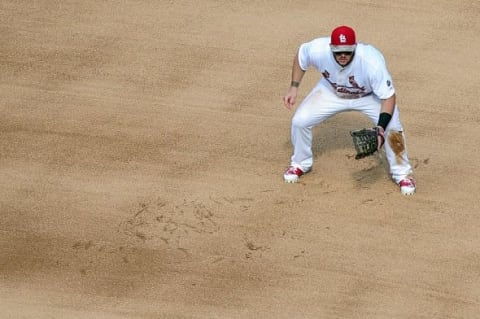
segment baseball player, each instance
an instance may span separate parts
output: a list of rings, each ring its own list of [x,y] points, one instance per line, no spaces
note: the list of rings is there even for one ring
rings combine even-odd
[[[295,103],[302,78],[309,67],[313,67],[321,73],[322,77],[296,110],[291,123],[291,139],[293,147],[293,153],[290,166],[284,173],[285,182],[293,183],[297,182],[300,176],[310,171],[313,164],[312,141],[312,128],[340,112],[353,111],[361,112],[370,118],[374,126],[379,127],[379,149],[385,144],[385,151],[392,179],[400,188],[402,194],[411,195],[415,193],[415,182],[411,176],[412,170],[407,154],[404,132],[400,119],[400,113],[396,103],[395,88],[382,53],[370,44],[357,43],[355,32],[350,26],[339,26],[333,30],[330,37],[317,38],[300,46],[294,59],[293,63],[290,88],[284,97],[284,104],[288,109],[292,109]]]

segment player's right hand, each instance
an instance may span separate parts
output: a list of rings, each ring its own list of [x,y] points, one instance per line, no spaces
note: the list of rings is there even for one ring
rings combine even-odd
[[[284,97],[284,102],[285,106],[289,109],[293,109],[292,108],[296,101],[297,93],[297,89],[295,88],[291,88]]]

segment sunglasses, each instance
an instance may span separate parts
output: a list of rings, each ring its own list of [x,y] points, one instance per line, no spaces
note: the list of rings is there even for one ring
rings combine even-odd
[[[353,54],[353,52],[347,51],[344,51],[340,52],[335,52],[333,53],[337,56],[343,55],[347,55],[348,56]]]

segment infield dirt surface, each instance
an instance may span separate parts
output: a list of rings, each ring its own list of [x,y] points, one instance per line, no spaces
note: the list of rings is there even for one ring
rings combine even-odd
[[[376,1],[248,1],[186,0],[182,1],[2,0],[0,6],[0,109],[0,318],[62,318],[149,318],[480,318],[480,263],[479,146],[480,1]],[[297,184],[285,184],[282,175],[291,157],[290,124],[292,114],[281,101],[289,86],[292,60],[300,43],[328,34],[341,23],[356,28],[358,41],[372,43],[384,53],[397,89],[397,99],[418,187],[415,196],[403,197],[387,175],[385,161],[377,156],[355,162],[350,130],[371,125],[358,113],[343,113],[314,129],[315,164],[312,171]],[[299,91],[302,99],[320,76],[313,70],[307,72]]]

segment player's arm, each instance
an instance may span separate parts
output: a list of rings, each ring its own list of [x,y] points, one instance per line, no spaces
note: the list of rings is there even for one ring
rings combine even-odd
[[[378,148],[380,149],[383,145],[385,141],[384,134],[385,131],[392,117],[395,108],[396,102],[396,96],[394,93],[392,96],[386,99],[382,99],[381,102],[381,108],[377,126],[379,129],[379,135]]]
[[[292,71],[291,82],[291,87],[298,88],[305,73],[305,71],[301,69],[299,62],[299,55],[298,50],[293,61]]]
[[[396,103],[396,96],[394,93],[390,98],[384,99],[381,100],[381,112],[379,113],[387,113],[391,115],[393,115]]]
[[[305,73],[305,71],[300,67],[299,60],[299,55],[298,50],[293,61],[293,62],[290,87],[287,93],[284,97],[284,102],[285,106],[289,109],[291,109],[295,103],[299,87],[302,79]]]
[[[396,104],[396,98],[395,89],[392,82],[390,74],[386,66],[382,56],[382,62],[375,72],[372,73],[372,87],[374,92],[381,100],[381,105],[379,117],[378,121],[377,126],[381,128],[383,134],[393,115]]]

